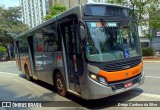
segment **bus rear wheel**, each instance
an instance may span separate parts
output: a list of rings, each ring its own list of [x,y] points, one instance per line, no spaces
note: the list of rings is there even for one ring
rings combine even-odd
[[[62,96],[66,96],[67,92],[67,91],[64,79],[61,73],[59,72],[57,72],[55,78],[55,84],[58,94]]]
[[[29,72],[29,70],[27,66],[26,65],[25,70],[26,79],[30,81],[31,79]]]

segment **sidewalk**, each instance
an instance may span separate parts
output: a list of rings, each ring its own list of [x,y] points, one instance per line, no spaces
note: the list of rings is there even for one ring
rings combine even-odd
[[[143,57],[143,62],[160,62],[160,57],[154,56],[146,56],[148,57]]]
[[[160,57],[154,56],[146,56],[142,58],[145,60],[160,60]]]
[[[7,62],[15,62],[15,60],[0,60],[0,63]]]

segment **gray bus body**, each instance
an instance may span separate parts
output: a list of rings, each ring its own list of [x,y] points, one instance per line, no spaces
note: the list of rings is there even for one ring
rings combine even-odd
[[[96,22],[100,19],[104,19],[109,22],[118,21],[116,22],[130,20],[131,22],[135,22],[135,19],[126,15],[127,16],[101,16],[96,14],[92,16],[93,12],[89,12],[89,8],[86,6],[94,6],[105,7],[109,6],[117,8],[118,7],[122,9],[126,9],[128,8],[119,6],[106,4],[82,4],[84,5],[77,6],[47,21],[40,25],[25,32],[21,34],[15,38],[15,47],[17,67],[22,71],[25,72],[27,67],[29,71],[29,76],[47,83],[54,85],[54,80],[56,72],[60,72],[64,78],[67,91],[72,93],[85,99],[95,99],[102,98],[121,93],[127,91],[136,87],[140,85],[144,82],[144,76],[142,64],[141,55],[137,53],[135,56],[128,58],[122,58],[117,60],[111,61],[103,61],[105,62],[97,61],[91,61],[90,59],[98,59],[98,57],[93,55],[88,59],[86,49],[86,42],[90,40],[82,39],[81,35],[80,26],[83,25],[85,32],[84,31],[85,36],[89,36],[89,27],[87,27],[87,22]],[[117,72],[117,76],[122,73],[122,78],[114,80],[114,76],[109,76],[109,74],[113,74],[113,72]],[[114,67],[113,71],[108,71],[103,67],[107,65],[115,66]],[[124,85],[129,82],[132,82],[132,85],[128,87],[124,87]],[[122,65],[121,64],[127,64],[120,69],[114,69],[117,67]],[[105,70],[110,78],[105,78]],[[90,23],[92,28],[96,28],[93,25],[96,23]],[[134,49],[129,52],[131,53],[135,53]],[[122,50],[119,54],[123,54]],[[115,55],[119,57],[117,52]],[[139,71],[137,73],[133,71]],[[121,63],[120,65],[117,62]],[[110,59],[110,57],[107,58]]]

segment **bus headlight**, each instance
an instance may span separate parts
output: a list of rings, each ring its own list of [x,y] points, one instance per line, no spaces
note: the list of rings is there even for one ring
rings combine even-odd
[[[108,83],[106,79],[107,78],[105,78],[101,76],[95,75],[97,74],[90,73],[90,78],[95,81],[104,85],[107,85]]]
[[[97,80],[97,76],[96,75],[91,73],[90,75],[91,79],[95,80],[96,82]]]

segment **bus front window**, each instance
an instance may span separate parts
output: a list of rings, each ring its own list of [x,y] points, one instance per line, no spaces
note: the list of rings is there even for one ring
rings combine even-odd
[[[105,24],[102,22],[86,22],[88,29],[88,39],[86,45],[86,51],[88,60],[91,61],[101,62],[117,60],[125,58],[133,57],[138,56],[141,54],[140,51],[140,45],[139,41],[137,28],[136,23],[130,23],[130,26],[128,22],[108,22]]]

